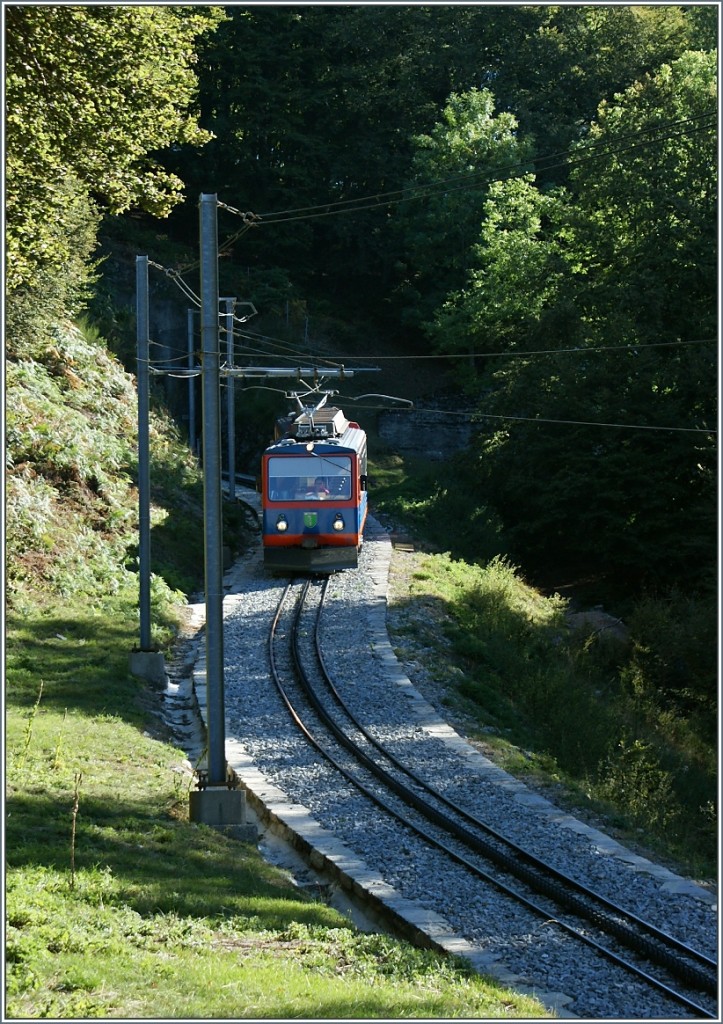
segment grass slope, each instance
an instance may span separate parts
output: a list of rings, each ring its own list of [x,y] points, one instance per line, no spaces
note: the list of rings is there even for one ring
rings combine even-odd
[[[418,555],[403,582],[393,575],[397,652],[404,661],[423,663],[430,677],[446,687],[446,703],[464,713],[468,726],[508,771],[564,788],[575,806],[594,811],[603,824],[617,828],[625,841],[645,845],[683,872],[704,880],[717,874],[716,603],[696,595],[640,596],[630,611],[623,634],[591,625],[571,629],[568,601],[557,594],[545,595],[525,581],[519,569],[494,552],[501,539],[493,519],[481,508],[477,520],[458,506],[465,498],[453,487],[459,468],[385,455],[378,445],[371,470],[375,508],[426,541],[427,556]],[[460,551],[478,550],[480,561],[465,560]]]
[[[6,797],[8,1017],[234,1018],[465,1017],[540,1016],[540,1006],[470,974],[461,964],[383,936],[359,934],[342,915],[298,890],[283,873],[264,862],[255,848],[188,820],[189,771],[182,752],[158,736],[147,715],[152,702],[143,685],[127,673],[127,653],[134,638],[135,618],[130,592],[91,613],[51,602],[35,613],[9,616],[8,629],[7,753]]]

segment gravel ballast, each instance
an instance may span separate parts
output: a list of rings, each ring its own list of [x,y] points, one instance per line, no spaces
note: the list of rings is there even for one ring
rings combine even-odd
[[[228,761],[258,805],[301,837],[302,845],[317,852],[317,863],[335,864],[348,887],[353,879],[373,893],[373,900],[430,937],[430,943],[467,956],[481,970],[537,997],[561,1016],[640,1019],[685,1017],[685,1010],[627,980],[597,956],[493,891],[483,892],[462,867],[446,866],[442,879],[436,855],[416,836],[403,836],[382,813],[370,813],[357,790],[342,781],[298,733],[269,677],[267,642],[271,618],[285,583],[263,569],[260,545],[241,559],[225,577],[224,622],[225,701]],[[459,735],[412,683],[404,665],[398,662],[389,640],[387,598],[392,550],[389,536],[371,517],[358,569],[335,574],[330,581],[323,629],[324,657],[342,697],[375,737],[440,791],[552,865],[713,957],[717,956],[716,902],[707,890],[630,851],[604,833],[579,820],[506,773]],[[203,714],[204,670],[201,645],[193,677]],[[252,491],[241,496],[251,504],[259,500]]]

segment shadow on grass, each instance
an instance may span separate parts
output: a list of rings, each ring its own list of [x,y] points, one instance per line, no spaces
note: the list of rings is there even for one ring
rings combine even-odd
[[[204,589],[204,523],[202,510],[190,504],[186,507],[171,509],[165,520],[154,526],[151,532],[151,549],[154,572],[162,576],[171,588],[188,594]],[[248,510],[239,502],[224,501],[222,505],[223,521],[223,543],[233,558],[258,542],[258,532],[254,530]]]
[[[202,919],[243,918],[257,930],[286,928],[293,922],[326,926],[338,925],[338,915],[321,903],[315,902],[263,861],[257,850],[209,827],[175,820],[148,801],[110,801],[81,795],[75,842],[75,871],[80,881],[85,871],[91,879],[87,898],[93,899],[93,884],[101,890],[94,895],[105,903],[127,907],[144,917],[165,914]],[[72,794],[64,798],[26,791],[7,800],[6,844],[8,869],[42,868],[67,874],[70,891],[70,847]],[[108,883],[92,882],[101,872],[111,877]],[[87,887],[78,883],[79,892]]]
[[[85,613],[69,609],[67,615],[61,615],[57,606],[48,614],[38,613],[26,616],[10,611],[7,617],[6,692],[8,703],[20,708],[35,705],[42,687],[41,707],[54,711],[75,710],[90,716],[102,714],[118,716],[138,726],[143,718],[134,703],[143,686],[129,672],[129,652],[137,645],[138,636],[132,608],[118,604],[115,612]]]

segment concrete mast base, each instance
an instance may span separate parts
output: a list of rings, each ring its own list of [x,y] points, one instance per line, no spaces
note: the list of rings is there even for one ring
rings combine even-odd
[[[246,810],[246,793],[239,789],[229,789],[224,786],[209,786],[202,790],[197,790],[189,792],[189,815],[192,822],[204,824],[225,831],[240,841],[256,843],[258,839],[258,830],[256,825],[247,821]]]

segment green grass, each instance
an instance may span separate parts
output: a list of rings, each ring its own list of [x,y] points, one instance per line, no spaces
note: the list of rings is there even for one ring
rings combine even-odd
[[[9,378],[8,495],[6,707],[7,1003],[8,1018],[418,1018],[486,1019],[545,1016],[540,1005],[469,973],[464,964],[380,935],[360,935],[341,914],[295,889],[286,875],[265,863],[254,848],[187,819],[191,775],[182,752],[169,742],[156,711],[158,698],[128,672],[128,656],[138,639],[137,580],[135,570],[134,395],[131,383],[92,335],[61,329],[56,346],[14,366]],[[539,703],[566,692],[555,672],[560,607],[523,588],[503,561],[491,573],[437,556],[415,583],[412,600],[426,602],[435,631],[430,648],[445,640],[445,670],[459,683],[455,698],[498,726],[497,743],[524,767],[562,776],[556,757],[540,739],[524,701],[531,693]],[[154,645],[167,650],[176,632],[185,594],[202,586],[202,525],[199,471],[162,409],[152,415],[152,616]],[[445,474],[433,479],[390,455],[375,468],[374,504],[428,532],[443,551],[466,510]],[[581,714],[590,707],[603,665],[602,693],[608,694],[611,664],[604,652],[570,651]],[[649,745],[629,743],[616,763],[626,780],[654,781]],[[466,537],[470,551],[500,551],[498,528],[485,508],[479,508]],[[237,551],[249,540],[242,512],[225,504],[225,537]],[[642,654],[630,671],[628,687],[649,699],[650,669]],[[676,635],[668,660],[677,663],[685,643]],[[680,749],[695,751],[697,745],[678,731]],[[679,700],[699,699],[701,684],[693,695],[680,689]],[[661,632],[649,608],[646,629]]]
[[[193,779],[182,752],[170,743],[158,715],[158,696],[129,674],[128,655],[138,642],[137,497],[134,487],[135,397],[131,382],[91,332],[62,328],[55,347],[13,365],[10,383],[8,589],[6,664],[6,838],[7,1018],[278,1018],[531,1017],[545,1015],[537,1003],[471,974],[465,964],[384,936],[359,934],[344,916],[299,890],[252,847],[188,819],[189,790]],[[151,555],[152,643],[167,651],[176,634],[185,597],[204,585],[201,472],[162,409],[154,407],[151,419]],[[242,507],[224,503],[224,540],[234,553],[251,541]]]
[[[516,775],[565,786],[570,796],[654,850],[678,861],[682,870],[713,878],[716,870],[716,750],[685,716],[665,712],[647,691],[641,696],[632,692],[627,679],[637,649],[593,633],[573,634],[564,623],[566,602],[556,595],[548,598],[526,583],[505,559],[492,559],[484,566],[472,565],[444,554],[420,555],[408,589],[396,598],[425,612],[410,616],[393,641],[400,656],[422,657],[433,676],[449,685],[449,705],[471,718],[501,764]]]
[[[464,964],[384,936],[360,934],[341,914],[296,889],[285,874],[265,862],[255,848],[188,819],[189,775],[182,752],[158,735],[158,720],[147,717],[153,696],[128,672],[127,657],[135,639],[136,613],[130,591],[89,612],[50,601],[8,616],[6,780],[7,1012],[8,1018],[271,1018],[524,1017],[545,1015],[538,1004],[471,974]]]
[[[425,550],[433,552],[419,568],[408,595],[410,606],[424,605],[425,617],[415,616],[395,641],[402,656],[406,640],[420,642],[432,673],[449,684],[449,705],[476,721],[481,735],[502,765],[516,774],[565,787],[572,803],[591,808],[626,834],[699,877],[714,877],[717,869],[716,781],[717,777],[717,618],[715,593],[654,595],[619,592],[631,638],[627,646],[594,631],[573,635],[565,624],[566,601],[529,586],[505,556],[505,537],[491,509],[474,505],[473,466],[464,457],[444,465],[399,456],[376,444],[370,470],[373,507],[410,531]]]
[[[129,674],[129,654],[138,644],[137,495],[135,488],[135,390],[94,332],[65,325],[54,332],[56,343],[12,364],[8,382],[8,582],[6,630],[6,884],[7,1018],[208,1018],[542,1016],[540,1005],[470,974],[463,964],[383,937],[360,935],[342,915],[296,888],[285,874],[265,863],[256,849],[188,819],[189,790],[193,779],[183,752],[171,744],[158,716],[158,696]],[[203,588],[202,474],[166,413],[154,403],[151,419],[151,637],[154,647],[168,651],[177,632],[186,595]],[[224,539],[233,554],[252,541],[243,508],[224,502]]]
[[[447,463],[431,463],[420,458],[403,457],[386,450],[382,443],[376,441],[370,471],[370,494],[375,510],[391,516],[393,520],[410,530],[432,547],[441,550],[453,550],[456,556],[473,561],[489,559],[505,549],[500,524],[492,511],[485,505],[470,505],[469,490],[460,479],[460,469]]]

